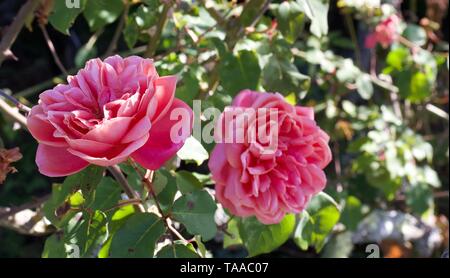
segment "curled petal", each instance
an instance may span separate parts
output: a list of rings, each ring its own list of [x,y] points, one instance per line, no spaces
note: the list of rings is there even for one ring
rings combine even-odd
[[[47,176],[52,177],[56,177],[67,176],[75,173],[80,171],[88,166],[88,162],[78,157],[71,154],[64,148],[50,146],[42,144],[39,144],[36,156],[36,163],[39,169],[39,172]]]
[[[159,168],[168,160],[184,145],[184,141],[189,137],[192,129],[193,117],[191,108],[183,102],[175,98],[170,108],[164,116],[151,127],[149,138],[145,145],[131,155],[133,159],[147,169],[154,170]],[[184,109],[188,117],[182,115],[180,123],[178,119],[171,119],[172,112],[177,110],[174,109]],[[173,139],[172,129],[178,127],[188,127],[189,132],[182,132],[181,136]]]
[[[55,131],[55,127],[46,120],[45,119],[45,115],[41,114],[43,109],[39,106],[34,106],[31,111],[27,119],[27,125],[29,130],[35,139],[42,143],[53,146],[66,146],[67,144],[64,139],[59,138],[55,138],[53,135]]]

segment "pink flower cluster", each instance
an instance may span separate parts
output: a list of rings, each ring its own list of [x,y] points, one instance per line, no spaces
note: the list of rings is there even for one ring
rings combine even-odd
[[[77,75],[68,77],[68,85],[59,85],[42,93],[38,105],[34,106],[28,118],[28,128],[39,144],[36,156],[36,162],[41,173],[48,176],[65,176],[78,172],[90,164],[109,166],[122,162],[131,157],[147,169],[158,169],[182,147],[184,141],[190,134],[190,130],[181,134],[177,141],[171,138],[171,129],[177,123],[184,126],[192,126],[192,111],[188,105],[174,97],[177,80],[175,76],[159,77],[152,60],[135,56],[124,58],[114,56],[102,61],[98,59],[90,60],[84,69],[80,70]],[[181,124],[169,117],[174,109],[183,109],[191,116],[182,118]]]
[[[389,46],[398,40],[399,35],[398,31],[401,20],[397,15],[394,14],[389,17],[381,22],[376,26],[375,31],[366,38],[365,45],[368,48],[374,48],[378,43],[384,48],[390,47]]]
[[[298,213],[305,208],[312,196],[323,190],[326,184],[326,177],[323,170],[331,160],[331,154],[328,144],[329,136],[319,128],[314,119],[313,109],[299,106],[295,107],[287,103],[281,95],[270,93],[263,93],[246,90],[240,93],[234,100],[231,108],[224,112],[218,122],[223,128],[216,128],[216,132],[222,132],[230,128],[249,130],[256,130],[256,135],[265,132],[276,125],[276,134],[271,134],[271,138],[276,138],[277,144],[275,151],[271,142],[261,142],[260,137],[246,138],[243,143],[229,143],[223,142],[216,145],[210,156],[209,165],[213,178],[216,183],[216,196],[220,203],[233,214],[244,217],[255,215],[259,221],[265,224],[272,224],[280,222],[286,213]],[[276,122],[257,119],[260,114],[250,111],[262,108],[268,109],[277,113]],[[227,113],[232,113],[234,108],[248,113],[248,123],[244,124],[240,122],[243,117],[238,117],[232,121],[224,121]],[[251,134],[255,132],[244,133]]]

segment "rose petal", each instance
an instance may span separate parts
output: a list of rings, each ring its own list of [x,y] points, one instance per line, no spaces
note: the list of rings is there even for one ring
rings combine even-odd
[[[154,170],[159,168],[168,160],[184,145],[184,141],[189,137],[192,126],[193,117],[191,108],[181,100],[175,99],[170,108],[164,116],[151,127],[149,139],[146,144],[141,148],[131,155],[133,159],[147,169]],[[177,144],[171,138],[171,130],[176,123],[179,126],[189,126],[189,134],[182,134],[182,136]],[[174,109],[186,109],[189,114],[189,118],[182,117],[183,122],[179,123],[178,120],[171,120],[170,116]]]
[[[155,93],[154,97],[158,100],[157,104],[158,106],[155,114],[156,116],[152,121],[153,123],[157,121],[166,114],[169,109],[171,108],[173,100],[174,100],[177,77],[175,76],[165,76],[155,80]]]
[[[85,139],[102,142],[110,144],[115,144],[119,143],[121,139],[125,136],[129,128],[133,118],[129,117],[119,117],[105,121],[87,133],[82,139]]]
[[[56,177],[67,176],[78,172],[88,166],[88,162],[87,162],[80,158],[71,154],[64,148],[50,146],[42,144],[39,144],[37,151],[36,158],[36,163],[39,169],[39,172],[47,176],[52,177]]]
[[[42,114],[42,108],[39,106],[34,106],[31,111],[27,119],[27,125],[29,130],[33,136],[38,142],[53,146],[57,146],[62,147],[67,145],[64,139],[59,138],[55,138],[53,135],[55,131],[55,127],[47,121],[42,119],[46,116]]]
[[[90,163],[101,166],[105,167],[114,165],[120,163],[124,161],[134,152],[138,149],[142,147],[148,139],[148,133],[145,136],[127,145],[119,146],[114,149],[103,154],[109,156],[92,156],[82,152],[71,149],[67,149],[70,153],[79,157]]]

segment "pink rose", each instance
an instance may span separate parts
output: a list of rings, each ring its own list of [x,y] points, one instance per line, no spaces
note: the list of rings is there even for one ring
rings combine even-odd
[[[378,24],[375,29],[375,32],[369,35],[366,39],[365,44],[367,48],[374,48],[377,43],[381,44],[383,48],[387,48],[389,46],[397,40],[399,36],[398,29],[401,22],[400,18],[394,14],[389,17]]]
[[[224,134],[230,129],[237,131],[232,137],[237,140],[238,134],[246,134],[243,143],[231,143],[221,142],[217,143],[210,156],[209,165],[213,178],[216,183],[216,196],[219,202],[233,214],[243,217],[255,215],[259,221],[265,224],[279,223],[287,213],[299,213],[306,207],[312,196],[323,190],[326,184],[326,177],[323,170],[331,160],[331,154],[328,144],[329,136],[319,128],[314,120],[314,113],[312,108],[289,105],[280,94],[255,92],[248,90],[243,90],[234,100],[231,106],[222,113],[215,131],[218,138],[225,138]],[[265,140],[260,136],[255,136],[255,129],[257,134],[264,133],[269,134],[271,141]],[[239,116],[230,120],[226,115],[237,111]],[[267,113],[254,112],[257,109],[267,112]],[[250,119],[243,123],[243,118]]]
[[[114,56],[103,61],[96,59],[88,61],[84,69],[80,70],[77,75],[68,77],[68,85],[58,85],[53,89],[43,92],[40,96],[39,104],[33,107],[28,118],[28,126],[31,133],[39,142],[36,158],[36,162],[41,173],[48,176],[65,176],[78,172],[90,164],[109,166],[122,162],[131,157],[145,168],[156,169],[173,156],[181,147],[191,131],[192,121],[192,111],[185,103],[174,97],[176,85],[176,76],[159,77],[152,60],[134,56],[125,58]],[[177,133],[179,138],[171,138],[171,129],[174,125],[187,126],[188,132]],[[170,113],[183,108],[188,117],[174,119]]]

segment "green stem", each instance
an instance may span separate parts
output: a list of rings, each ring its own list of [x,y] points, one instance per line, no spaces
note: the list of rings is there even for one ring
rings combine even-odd
[[[362,64],[361,63],[361,57],[360,48],[358,42],[356,31],[353,20],[350,15],[349,13],[345,13],[344,16],[347,27],[352,41],[355,47],[355,58],[358,66],[361,68]]]

